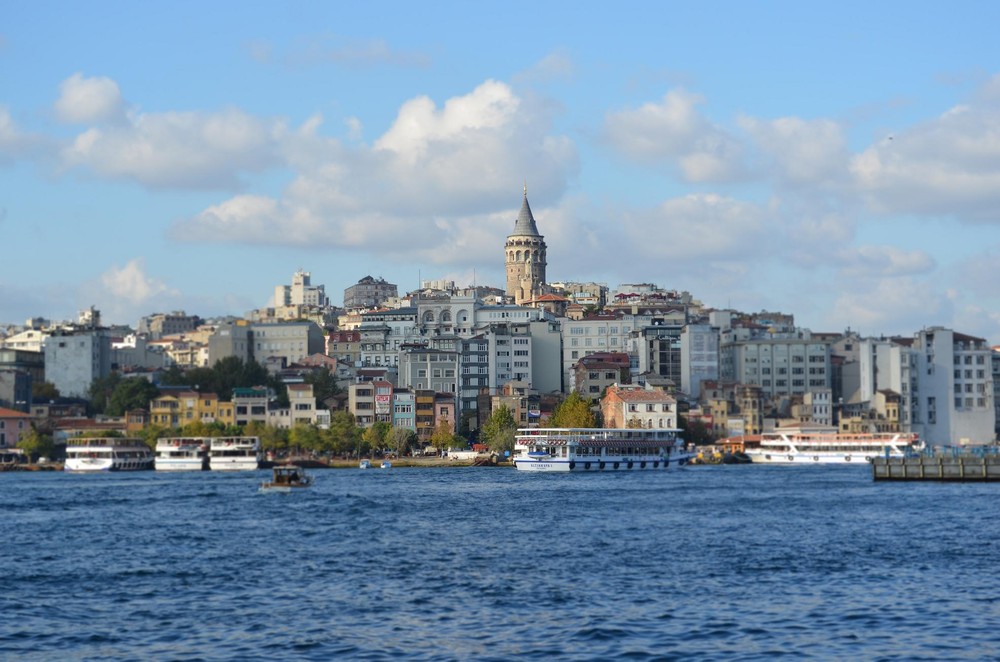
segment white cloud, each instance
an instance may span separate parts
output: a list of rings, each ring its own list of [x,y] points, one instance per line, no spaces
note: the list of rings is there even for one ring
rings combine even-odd
[[[136,258],[131,260],[123,267],[113,266],[101,276],[101,284],[112,297],[122,299],[131,304],[143,304],[160,295],[177,293],[163,283],[149,277],[144,270],[144,260]]]
[[[536,63],[517,75],[514,80],[520,83],[545,84],[560,80],[569,80],[575,76],[575,64],[568,53],[561,51],[557,51],[548,54]]]
[[[576,150],[567,138],[549,134],[549,108],[520,97],[506,84],[488,80],[467,94],[449,99],[440,107],[424,96],[404,103],[391,127],[372,144],[347,145],[319,135],[318,116],[285,139],[284,156],[299,173],[278,199],[243,196],[219,204],[175,226],[174,237],[207,240],[356,248],[412,260],[429,259],[435,263],[454,258],[457,265],[466,265],[486,251],[497,252],[495,240],[510,231],[507,223],[494,227],[497,218],[508,217],[512,228],[520,204],[519,191],[522,180],[549,196],[558,197],[577,168]]]
[[[94,124],[123,121],[125,117],[125,106],[117,83],[110,78],[102,77],[85,78],[81,73],[76,73],[60,84],[60,97],[55,103],[55,111],[60,120],[70,123]]]
[[[431,65],[431,59],[427,54],[414,51],[402,51],[394,48],[383,39],[347,39],[334,35],[322,35],[306,38],[295,44],[285,59],[288,65],[296,67],[311,66],[329,63],[355,68],[366,68],[376,66],[389,66],[409,68],[425,68]]]
[[[842,127],[832,120],[816,120],[810,121],[795,117],[786,117],[768,121],[744,116],[738,119],[739,126],[750,135],[763,156],[765,167],[771,170],[778,181],[785,184],[824,188],[832,185],[841,186],[847,179],[847,167],[850,157]]]
[[[0,164],[11,163],[21,159],[26,158],[39,151],[48,142],[39,136],[25,133],[18,127],[5,106],[0,106]]]
[[[629,241],[629,246],[643,257],[691,263],[702,263],[743,257],[752,252],[752,245],[764,241],[778,243],[766,222],[766,211],[757,205],[714,194],[691,194],[684,197],[668,200],[651,210],[625,213],[622,218],[621,226]]]
[[[134,257],[123,266],[113,265],[96,278],[78,283],[75,289],[75,306],[81,310],[92,305],[101,311],[102,319],[110,322],[133,323],[141,316],[155,310],[171,310],[183,308],[180,292],[146,273],[144,259]]]
[[[963,220],[1000,222],[1000,120],[1000,106],[993,99],[987,88],[975,104],[955,106],[935,119],[887,137],[855,156],[851,163],[851,172],[873,210],[885,214],[908,213],[936,216],[952,216]],[[1000,86],[995,80],[988,84],[988,88]]]
[[[862,287],[840,287],[841,294],[834,303],[831,314],[832,319],[843,320],[864,334],[897,333],[907,329],[914,330],[937,324],[949,326],[954,314],[954,307],[948,296],[923,280],[910,277],[875,279]]]
[[[80,134],[63,153],[64,167],[84,167],[103,177],[135,180],[148,187],[209,188],[230,188],[238,186],[240,173],[260,171],[278,163],[278,141],[286,131],[283,122],[260,120],[234,108],[216,113],[178,112],[137,114],[124,124],[104,127],[93,127]]]
[[[841,251],[839,268],[843,277],[855,278],[864,277],[890,277],[907,276],[930,273],[937,264],[931,255],[922,250],[906,250],[891,246],[872,246],[868,245],[849,248]]]
[[[686,180],[693,182],[728,181],[742,176],[743,147],[733,136],[698,113],[696,106],[703,102],[703,98],[679,89],[667,93],[660,103],[646,103],[638,108],[606,113],[603,132],[612,148],[627,158],[643,164],[675,163]]]

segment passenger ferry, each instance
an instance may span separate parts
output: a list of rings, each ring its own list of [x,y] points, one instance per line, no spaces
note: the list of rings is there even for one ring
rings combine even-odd
[[[211,439],[209,450],[209,466],[212,471],[241,470],[255,470],[260,468],[262,456],[258,437],[218,437]]]
[[[152,469],[154,465],[154,454],[142,439],[119,437],[79,437],[67,440],[66,455],[64,470],[74,472],[131,471]]]
[[[200,471],[208,469],[208,454],[209,440],[205,438],[194,437],[192,438],[162,438],[157,441],[155,463],[156,471]]]
[[[660,470],[685,464],[695,455],[686,451],[676,429],[541,428],[518,429],[515,439],[513,462],[517,470],[526,471],[555,472],[617,470]]]
[[[875,457],[893,457],[898,458],[915,455],[924,449],[924,445],[916,434],[900,433],[841,434],[834,431],[820,431],[795,428],[763,433],[758,446],[747,444],[745,452],[754,463],[777,464],[835,464],[866,463]]]

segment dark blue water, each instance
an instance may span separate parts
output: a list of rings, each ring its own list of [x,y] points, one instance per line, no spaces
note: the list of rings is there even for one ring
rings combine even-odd
[[[292,494],[258,494],[255,486],[267,474],[73,474],[0,474],[0,659],[443,659],[685,659],[997,659],[1000,655],[1000,484],[874,484],[867,467],[779,467],[721,466],[666,472],[536,475],[494,468],[317,471],[315,488]]]

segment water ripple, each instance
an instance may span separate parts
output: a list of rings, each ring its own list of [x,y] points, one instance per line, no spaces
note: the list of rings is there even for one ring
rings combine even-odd
[[[1000,658],[995,626],[1000,613],[1000,523],[991,514],[999,485],[874,484],[865,468],[694,467],[675,472],[542,477],[489,469],[318,472],[316,486],[307,492],[273,497],[255,492],[263,474],[0,474],[4,562],[0,566],[0,657],[21,659],[318,660],[563,660],[966,659]]]

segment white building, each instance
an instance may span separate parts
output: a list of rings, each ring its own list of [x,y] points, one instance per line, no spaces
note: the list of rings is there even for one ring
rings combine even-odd
[[[680,340],[681,362],[681,390],[694,399],[700,398],[701,382],[708,380],[715,381],[719,379],[719,328],[706,324],[688,324],[682,330]]]
[[[49,335],[48,331],[33,329],[28,329],[9,336],[0,342],[0,347],[14,349],[41,352],[45,341]]]
[[[321,285],[313,286],[310,281],[311,273],[300,270],[293,275],[292,285],[280,285],[275,287],[274,304],[276,308],[287,306],[308,306],[325,307],[329,306],[329,300],[325,293],[325,287]]]
[[[776,333],[756,327],[734,327],[721,332],[719,352],[719,377],[721,381],[760,386],[765,399],[773,399],[791,395],[801,395],[815,389],[831,389],[830,346],[826,340],[813,339],[809,330],[803,329],[788,333],[780,332]]]
[[[88,397],[91,384],[95,379],[108,376],[111,372],[112,354],[110,333],[105,329],[96,328],[71,331],[57,331],[48,337],[44,345],[46,381],[52,383],[59,391],[61,395],[71,397]]]
[[[632,359],[632,372],[634,376],[641,372],[636,345],[638,334],[645,327],[652,324],[653,316],[649,315],[598,315],[579,320],[560,319],[563,337],[561,366],[563,390],[571,393],[575,388],[573,366],[583,357],[598,352],[622,352],[629,353]]]
[[[935,445],[974,444],[990,443],[995,437],[995,412],[993,398],[992,351],[983,339],[962,334],[940,327],[932,327],[916,333],[912,339],[866,339],[861,341],[860,362],[860,399],[870,401],[877,390],[888,389],[900,394],[900,426],[906,431],[918,433],[927,443]]]

